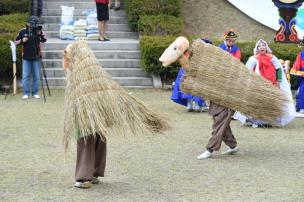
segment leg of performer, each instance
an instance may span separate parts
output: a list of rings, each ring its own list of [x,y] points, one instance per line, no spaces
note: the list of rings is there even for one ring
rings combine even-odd
[[[298,109],[300,113],[304,113],[304,78],[300,78],[298,79],[299,87],[297,92],[296,101],[296,105],[297,111]]]
[[[93,178],[93,176],[95,165],[95,140],[94,136],[90,135],[86,137],[78,139],[77,144],[77,157],[75,175],[75,181],[76,179],[75,187],[82,188],[88,188],[91,186],[91,182]]]
[[[236,145],[236,142],[233,135],[232,134],[230,126],[231,119],[232,113],[230,109],[212,103],[210,106],[209,113],[213,115],[213,118],[214,122],[212,127],[213,129],[212,133],[212,137],[210,138],[208,143],[206,147],[208,149],[196,158],[199,159],[205,159],[211,157],[213,151],[217,151],[220,149],[222,141],[223,141],[224,137],[228,144],[234,148],[238,148],[236,146],[234,147],[232,146]]]
[[[99,183],[98,179],[96,178],[100,177],[104,177],[104,175],[106,164],[106,143],[102,141],[101,137],[98,135],[96,136],[95,151],[95,163],[93,176],[95,179],[93,183]]]

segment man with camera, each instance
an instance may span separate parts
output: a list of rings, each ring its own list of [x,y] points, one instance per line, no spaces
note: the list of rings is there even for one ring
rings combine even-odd
[[[19,33],[16,38],[15,43],[17,45],[23,45],[22,52],[22,77],[23,95],[22,99],[28,99],[30,95],[30,75],[32,74],[33,79],[32,84],[31,93],[34,98],[39,99],[40,97],[38,93],[39,87],[40,74],[41,56],[41,52],[40,43],[46,42],[46,37],[42,30],[42,26],[39,23],[39,18],[35,16],[29,17],[25,28],[21,29]]]

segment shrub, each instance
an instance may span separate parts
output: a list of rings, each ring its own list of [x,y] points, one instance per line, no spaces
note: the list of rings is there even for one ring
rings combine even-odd
[[[12,70],[11,71],[12,65],[12,59],[10,47],[9,40],[14,40],[19,31],[22,27],[24,27],[27,15],[25,14],[10,14],[12,15],[8,15],[0,16],[0,56],[1,54],[0,61],[0,75],[2,78],[7,76],[4,75],[11,74]],[[18,72],[20,72],[21,68],[21,47],[18,47],[17,52],[17,62]]]
[[[179,17],[164,15],[156,15],[158,16],[151,15],[153,16],[141,16],[139,21],[138,22],[138,29],[141,35],[176,35],[182,32],[183,28],[183,23],[181,18]]]
[[[30,4],[30,0],[18,0],[20,1],[14,0],[1,0],[0,3],[0,15],[5,15],[13,13],[25,13],[29,11]]]
[[[145,36],[140,39],[141,59],[141,65],[144,70],[150,73],[159,73],[162,79],[165,83],[174,79],[177,73],[179,65],[176,63],[168,67],[164,68],[158,60],[161,55],[166,48],[175,40],[176,36]],[[280,59],[286,60],[290,60],[292,65],[293,64],[297,55],[300,50],[296,45],[292,44],[277,44],[273,43],[269,45],[272,50],[274,55]],[[249,57],[253,55],[253,49],[255,46],[255,42],[241,42],[237,44],[240,48],[242,53],[242,57],[241,62],[246,63]],[[292,76],[291,79],[292,89],[297,89],[297,78]],[[213,40],[214,45],[218,46],[222,41],[218,40]]]
[[[147,15],[158,15],[162,14],[167,15],[171,15],[177,17],[179,17],[181,8],[181,0],[125,0],[125,9],[128,17],[128,21],[130,26],[133,31],[137,31],[138,29],[138,21],[140,18],[140,16]]]
[[[178,71],[179,65],[178,63],[173,64],[168,67],[163,67],[159,61],[158,60],[161,55],[166,48],[174,41],[176,37],[174,36],[165,36],[161,37],[157,36],[143,36],[140,41],[141,61],[141,67],[147,72],[160,74],[162,81],[167,82],[171,81],[171,80],[175,79],[176,75]]]

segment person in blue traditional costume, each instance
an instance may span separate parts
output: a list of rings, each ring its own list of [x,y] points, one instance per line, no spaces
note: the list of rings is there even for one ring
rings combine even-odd
[[[300,76],[298,78],[298,89],[296,99],[296,110],[300,112],[298,113],[304,114],[304,77]],[[298,53],[296,60],[293,66],[293,69],[296,71],[303,71],[304,73],[304,50],[302,50],[302,51]],[[303,39],[299,45],[299,47],[303,48],[304,46],[304,37]]]
[[[238,36],[232,29],[230,30],[224,34],[225,41],[223,43],[218,46],[225,51],[229,52],[231,55],[239,60],[241,59],[241,52],[239,48],[236,44],[236,40],[238,37]]]
[[[198,111],[196,112],[201,112],[202,110],[202,108],[207,108],[207,106],[205,102],[201,97],[197,97],[190,94],[186,94],[181,91],[180,89],[180,85],[182,78],[185,73],[185,69],[184,71],[183,67],[180,67],[178,74],[174,83],[173,89],[172,92],[171,100],[179,104],[186,106],[187,111],[189,112]],[[203,38],[202,41],[212,44],[212,41]]]

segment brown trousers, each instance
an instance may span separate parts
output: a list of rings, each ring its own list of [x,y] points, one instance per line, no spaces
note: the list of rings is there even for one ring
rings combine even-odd
[[[78,181],[89,181],[93,179],[93,177],[104,177],[104,173],[106,164],[106,143],[102,141],[99,135],[93,136],[94,135],[90,135],[85,138],[78,139],[77,144],[77,156],[75,176],[75,180]]]
[[[213,116],[214,123],[213,124],[212,129],[213,127],[212,136],[207,145],[207,149],[215,150],[216,151],[220,149],[222,141],[231,148],[232,148],[236,147],[237,143],[234,136],[233,135],[230,126],[231,118],[234,112],[233,110],[224,107],[211,102],[210,105],[209,110],[209,114]]]

